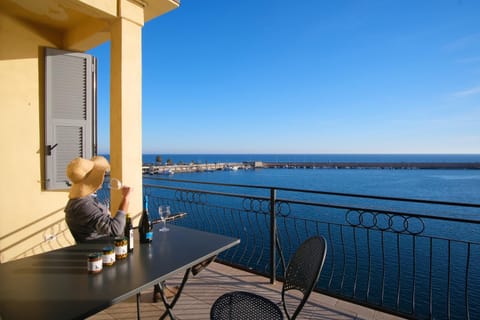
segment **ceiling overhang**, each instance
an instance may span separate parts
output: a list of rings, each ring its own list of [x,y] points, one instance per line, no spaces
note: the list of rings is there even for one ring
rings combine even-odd
[[[13,17],[44,28],[47,28],[62,34],[66,40],[64,44],[67,49],[87,50],[96,46],[110,39],[109,27],[112,21],[120,16],[120,1],[126,1],[133,5],[143,7],[144,13],[144,23],[179,7],[179,1],[173,0],[0,0],[0,11],[1,11]],[[79,44],[75,45],[71,39],[78,39]]]

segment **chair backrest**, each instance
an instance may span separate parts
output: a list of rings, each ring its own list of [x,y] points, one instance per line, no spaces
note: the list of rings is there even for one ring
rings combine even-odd
[[[307,301],[319,278],[325,259],[327,250],[327,246],[325,238],[316,236],[308,239],[303,242],[290,260],[285,275],[285,281],[282,290],[282,300],[285,313],[288,319],[295,319],[298,315]],[[297,306],[292,317],[287,309],[286,294],[289,290],[297,290],[301,292],[303,297]]]

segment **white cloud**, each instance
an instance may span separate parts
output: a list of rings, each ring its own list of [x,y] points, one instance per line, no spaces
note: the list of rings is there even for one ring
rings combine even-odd
[[[480,86],[475,86],[477,87],[470,88],[460,91],[453,93],[454,96],[459,97],[465,97],[474,95],[479,94],[480,94]]]

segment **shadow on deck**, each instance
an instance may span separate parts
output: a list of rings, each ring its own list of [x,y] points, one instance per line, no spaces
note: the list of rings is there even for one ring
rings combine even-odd
[[[224,293],[231,291],[240,290],[252,292],[262,295],[274,301],[280,302],[281,283],[277,281],[276,285],[271,285],[268,278],[263,277],[217,263],[212,263],[208,268],[195,277],[191,277],[185,288],[183,293],[174,310],[175,314],[179,320],[209,320],[210,307],[217,298]],[[315,319],[403,319],[397,317],[316,293],[312,293],[311,297],[300,314],[298,320]],[[136,319],[136,298],[132,297],[105,310],[89,318],[89,320]],[[156,303],[151,302],[153,288],[142,292],[141,301],[141,318],[146,320],[153,319],[157,320],[163,312],[163,305],[160,301]],[[170,286],[181,282],[183,274],[179,274],[167,282]]]

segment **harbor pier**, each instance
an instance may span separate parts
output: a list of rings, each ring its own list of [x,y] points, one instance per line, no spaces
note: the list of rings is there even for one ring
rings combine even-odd
[[[144,164],[142,170],[144,174],[158,175],[156,174],[169,175],[179,173],[223,171],[232,171],[250,169],[276,169],[280,168],[297,169],[390,169],[402,169],[406,170],[421,169],[480,169],[480,162],[400,162],[273,162],[252,161],[248,162],[202,163],[178,164]]]
[[[241,169],[251,169],[252,167],[250,163],[192,163],[188,164],[168,164],[163,165],[145,164],[143,165],[142,170],[143,174],[151,174],[153,175],[158,174],[169,175],[177,173],[201,172],[218,171],[222,170],[227,171],[227,170],[234,171]]]
[[[263,162],[263,168],[297,168],[320,169],[480,169],[480,162],[405,162]]]

